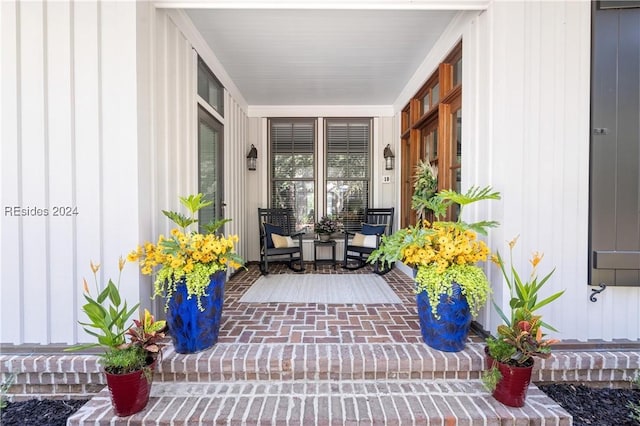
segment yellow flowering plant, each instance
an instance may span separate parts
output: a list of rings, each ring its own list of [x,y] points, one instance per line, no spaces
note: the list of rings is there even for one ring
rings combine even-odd
[[[453,295],[453,283],[457,283],[466,298],[473,316],[477,315],[478,310],[484,305],[491,290],[490,285],[483,270],[475,265],[481,261],[486,261],[490,251],[485,243],[477,238],[478,233],[486,235],[488,228],[497,226],[497,221],[483,221],[472,223],[467,223],[461,220],[463,208],[472,203],[487,199],[499,199],[500,195],[489,187],[482,188],[472,187],[464,194],[449,190],[442,190],[429,200],[425,201],[425,205],[432,211],[437,219],[442,218],[453,204],[458,204],[460,208],[458,221],[436,221],[432,223],[424,220],[413,226],[401,229],[389,236],[383,237],[380,248],[374,251],[368,259],[371,263],[380,261],[388,265],[396,261],[400,261],[416,270],[416,294],[426,290],[434,317],[438,318],[437,308],[441,294]]]
[[[223,271],[230,267],[236,269],[244,266],[245,260],[235,252],[235,245],[238,241],[238,235],[223,236],[216,233],[230,219],[222,219],[203,226],[204,233],[189,230],[190,226],[198,223],[197,212],[213,202],[203,200],[203,193],[180,198],[181,203],[189,212],[189,217],[173,211],[163,211],[163,214],[173,221],[179,228],[172,229],[169,236],[160,235],[156,244],[149,242],[139,246],[127,256],[129,261],[138,261],[143,274],[150,275],[155,272],[154,295],[165,297],[167,301],[165,308],[178,285],[186,285],[188,297],[197,296],[199,309],[203,310],[199,297],[206,296],[206,289],[213,274],[219,271]]]

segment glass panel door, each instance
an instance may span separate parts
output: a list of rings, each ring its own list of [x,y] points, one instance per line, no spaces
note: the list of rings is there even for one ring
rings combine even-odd
[[[223,144],[224,138],[223,125],[212,116],[203,108],[199,106],[198,111],[198,161],[199,165],[198,176],[198,191],[203,194],[205,199],[213,202],[213,204],[199,211],[199,221],[200,225],[205,225],[213,221],[224,218],[223,165]],[[221,228],[218,232],[225,232]]]

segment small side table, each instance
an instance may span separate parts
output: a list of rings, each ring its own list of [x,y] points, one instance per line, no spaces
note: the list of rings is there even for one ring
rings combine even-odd
[[[336,241],[332,240],[326,241],[314,240],[314,270],[317,270],[317,265],[324,263],[333,265],[334,270],[336,270]],[[331,247],[332,253],[331,258],[318,258],[318,249],[323,247]]]

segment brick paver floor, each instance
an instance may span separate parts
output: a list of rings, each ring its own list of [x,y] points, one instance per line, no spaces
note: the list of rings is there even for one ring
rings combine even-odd
[[[225,301],[219,342],[224,343],[417,343],[422,341],[415,302],[414,284],[412,279],[396,269],[382,276],[387,282],[403,303],[399,304],[357,304],[239,303],[240,298],[261,275],[257,265],[250,265],[246,271],[241,271],[232,277],[225,288]],[[321,265],[315,272],[312,264],[307,264],[305,273],[331,274],[356,273],[373,273],[369,266],[354,272],[338,267],[336,271],[329,265]],[[270,265],[270,274],[294,273],[283,264]]]

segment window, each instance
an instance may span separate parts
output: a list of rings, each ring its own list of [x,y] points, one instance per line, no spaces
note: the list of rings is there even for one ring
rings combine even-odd
[[[326,214],[338,217],[347,230],[359,229],[365,209],[369,203],[370,161],[371,119],[327,119],[325,123],[326,155],[326,177],[325,181],[326,195]]]
[[[224,138],[223,114],[224,88],[201,58],[198,57],[197,83],[198,123],[198,191],[203,194],[205,199],[212,202],[212,204],[200,210],[198,215],[199,223],[202,226],[224,217],[224,184],[223,180],[224,172],[223,168],[224,160],[223,156]],[[224,233],[224,228],[219,230]]]
[[[413,171],[419,160],[428,161],[438,170],[438,189],[451,189],[459,191],[461,189],[462,127],[462,112],[461,108],[462,88],[462,45],[460,42],[444,60],[423,86],[412,98],[401,114],[403,164],[402,177],[402,207],[401,226],[405,227],[416,223],[415,213],[411,208],[411,200],[413,192]],[[452,208],[448,213],[448,219],[455,220],[460,208]]]
[[[271,208],[289,208],[293,209],[297,219],[297,229],[301,229],[308,225],[312,227],[315,220],[316,183],[315,163],[316,135],[316,119],[271,119],[269,123],[270,149],[271,192]]]
[[[199,121],[198,130],[198,191],[203,194],[205,199],[214,203],[204,208],[199,211],[199,225],[205,225],[223,217],[223,154],[223,125],[212,117],[202,106],[198,106],[198,117]]]
[[[365,208],[369,205],[371,158],[372,118],[332,118],[324,119],[322,125],[324,143],[317,143],[316,137],[319,119],[313,118],[299,119],[269,119],[270,167],[270,207],[275,208],[292,208],[297,218],[297,229],[312,230],[315,222],[323,215],[329,215],[337,217],[347,229],[359,228]],[[324,160],[324,164],[315,167],[319,158]]]
[[[224,116],[224,88],[201,58],[199,56],[198,61],[198,67],[197,90],[198,95],[222,116]]]

